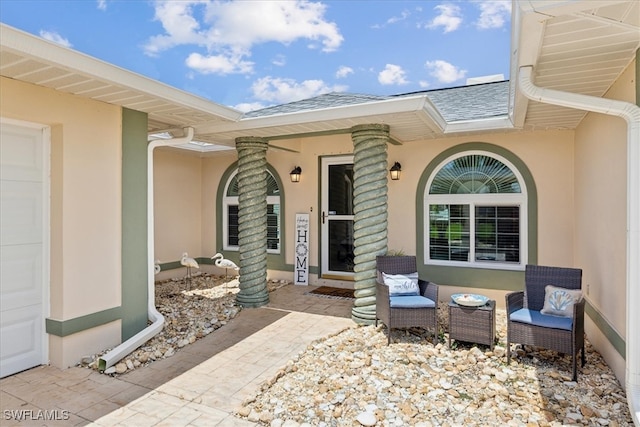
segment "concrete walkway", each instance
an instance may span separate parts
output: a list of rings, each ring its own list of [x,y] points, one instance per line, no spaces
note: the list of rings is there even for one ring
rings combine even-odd
[[[227,325],[193,344],[186,346],[173,356],[115,378],[77,367],[62,370],[48,366],[41,366],[0,380],[0,392],[1,426],[170,426],[250,426],[255,424],[233,416],[234,412],[245,399],[256,392],[263,381],[273,377],[290,360],[316,339],[333,334],[354,325],[351,316],[352,300],[330,299],[305,294],[313,287],[289,285],[271,293],[269,306],[243,310]]]

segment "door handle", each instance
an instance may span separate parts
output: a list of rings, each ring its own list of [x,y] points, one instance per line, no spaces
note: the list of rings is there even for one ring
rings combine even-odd
[[[322,224],[326,223],[325,222],[325,219],[327,215],[326,215],[324,211],[322,213]]]

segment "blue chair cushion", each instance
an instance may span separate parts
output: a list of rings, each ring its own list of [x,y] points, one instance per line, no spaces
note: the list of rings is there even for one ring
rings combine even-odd
[[[523,308],[512,313],[509,317],[510,320],[523,323],[530,324],[537,326],[559,329],[570,331],[572,330],[572,318],[549,315],[543,314],[539,311]]]
[[[435,302],[428,298],[422,296],[410,295],[406,295],[402,296],[390,296],[390,308],[435,308]]]

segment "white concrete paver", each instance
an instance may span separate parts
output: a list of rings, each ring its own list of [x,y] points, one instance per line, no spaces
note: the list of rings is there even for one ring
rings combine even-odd
[[[254,394],[264,380],[273,377],[283,365],[316,339],[333,334],[354,325],[351,319],[298,312],[292,312],[234,345],[124,406],[96,420],[92,425],[101,426],[131,425],[140,426],[247,426],[256,424],[234,417],[233,413],[244,400]]]

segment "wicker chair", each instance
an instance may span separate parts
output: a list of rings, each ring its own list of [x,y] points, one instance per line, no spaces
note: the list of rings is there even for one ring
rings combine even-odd
[[[563,318],[539,313],[544,306],[545,294],[545,286],[550,284],[560,287],[577,290],[581,290],[582,276],[582,269],[527,265],[525,272],[525,290],[506,294],[507,324],[507,364],[510,360],[510,343],[516,343],[540,347],[571,355],[572,359],[573,381],[577,381],[577,353],[581,349],[582,361],[582,366],[585,365],[584,332],[584,315],[585,299],[574,305],[572,318]]]
[[[400,328],[420,327],[433,330],[434,334],[434,341],[437,345],[438,335],[437,310],[438,298],[438,288],[436,284],[421,280],[418,281],[420,293],[416,298],[428,299],[424,305],[429,305],[429,307],[394,307],[392,303],[395,298],[409,298],[402,296],[389,296],[389,286],[384,284],[382,273],[393,274],[408,274],[417,272],[415,256],[377,256],[377,264],[376,327],[380,319],[388,328],[388,343],[391,343],[391,329]]]

